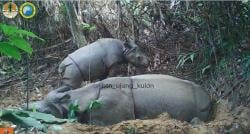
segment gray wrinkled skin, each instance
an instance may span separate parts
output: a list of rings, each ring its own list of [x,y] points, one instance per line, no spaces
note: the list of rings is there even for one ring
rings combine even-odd
[[[81,48],[70,54],[63,60],[59,66],[58,70],[62,77],[62,84],[67,85],[73,88],[79,88],[83,80],[84,81],[92,81],[100,79],[105,79],[109,74],[111,70],[115,70],[114,68],[122,63],[130,63],[137,67],[143,66],[147,66],[148,62],[147,56],[141,52],[139,48],[133,41],[123,42],[117,39],[108,38],[104,38],[96,41],[86,46]],[[114,76],[117,74],[113,74],[109,76]]]
[[[199,86],[192,82],[176,78],[171,76],[158,74],[146,74],[144,75],[140,75],[128,77],[116,77],[108,78],[98,82],[93,83],[81,88],[74,90],[69,90],[63,88],[50,92],[44,100],[30,104],[31,110],[35,106],[38,111],[50,113],[61,118],[67,118],[68,106],[76,100],[78,101],[80,110],[77,114],[79,122],[90,123],[97,125],[107,125],[116,123],[127,120],[138,118],[140,119],[153,118],[162,113],[167,112],[174,118],[181,120],[190,121],[195,117],[205,121],[208,120],[211,106],[211,101],[207,92]],[[96,99],[100,100],[102,104],[101,108],[88,112],[84,111],[91,101]],[[134,86],[123,86],[127,84],[128,85],[132,84]],[[100,94],[98,98],[98,91],[100,88]]]

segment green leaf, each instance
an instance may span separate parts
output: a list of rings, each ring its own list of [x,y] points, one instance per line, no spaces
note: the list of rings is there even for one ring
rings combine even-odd
[[[0,74],[4,75],[8,72],[6,72],[1,69],[0,70]]]
[[[183,63],[186,56],[184,55],[180,55],[178,58],[178,63],[176,67],[177,70]]]
[[[79,109],[78,100],[75,100],[74,102],[69,105],[69,110],[71,110],[78,111]]]
[[[67,122],[69,120],[64,119],[60,119],[55,117],[52,115],[43,113],[26,111],[21,110],[17,109],[0,109],[0,120],[10,121],[11,122],[22,127],[32,127],[36,128],[45,132],[47,131],[47,127],[41,123],[52,124],[59,123],[59,124]]]
[[[192,53],[190,56],[191,61],[193,62],[194,60],[195,53]]]
[[[18,115],[18,111],[17,110],[13,110],[5,109],[4,110],[0,110],[0,119],[7,121],[11,121],[13,123],[17,125],[20,125],[22,127],[33,127],[39,129],[37,130],[41,130],[45,132],[47,131],[47,128],[42,124],[38,121],[30,117],[23,116],[21,116],[26,114],[22,114]]]
[[[32,110],[32,112],[37,112],[37,107],[36,109],[35,105],[33,105]]]
[[[18,30],[17,33],[28,36],[35,38],[40,38],[38,36],[31,32],[24,30]]]
[[[5,54],[3,55],[9,56],[17,60],[20,60],[21,59],[21,55],[18,49],[10,44],[9,42],[0,42],[0,53]]]
[[[90,27],[89,30],[91,32],[96,30],[96,25],[95,27],[94,25]]]
[[[249,0],[241,0],[243,4],[244,3],[245,4],[246,2],[247,4]]]
[[[19,60],[21,59],[21,55],[19,49],[20,49],[25,52],[31,55],[33,50],[30,44],[24,38],[23,40],[23,36],[26,36],[39,39],[43,41],[44,41],[43,39],[38,37],[38,36],[31,32],[25,30],[19,29],[15,26],[12,26],[0,23],[0,32],[2,33],[4,38],[2,39],[8,39],[8,42],[0,42],[0,53],[4,55],[9,56],[17,60]]]
[[[90,24],[86,23],[82,23],[81,25],[84,30],[88,29],[90,26]]]
[[[18,34],[25,35],[31,37],[36,38],[40,40],[45,41],[45,40],[39,37],[33,33],[25,30],[20,30],[20,28],[17,32]]]
[[[198,3],[198,6],[203,6],[203,4],[202,3]]]
[[[179,61],[183,56],[184,55],[180,54],[177,59]]]
[[[4,24],[0,24],[0,30],[1,28],[3,32],[6,36],[10,36],[15,35],[18,30],[19,29],[15,26],[12,26]]]
[[[187,54],[180,54],[177,59],[178,63],[176,67],[177,70],[178,68],[183,66],[186,62],[187,61],[190,59],[192,62],[194,61],[195,53],[191,53]]]
[[[39,112],[35,112],[23,111],[23,112],[28,114],[29,116],[30,117],[38,120],[42,122],[43,123],[47,123],[51,124],[56,123],[60,123],[58,124],[64,123],[68,120],[65,119],[61,119],[57,118],[54,116],[50,114],[41,113]]]
[[[99,109],[102,105],[101,101],[99,100],[95,100],[91,101],[88,107],[89,112],[90,111],[95,109]]]
[[[87,23],[83,23],[79,25],[83,28],[83,30],[90,32],[91,32],[96,30],[96,26],[94,25],[89,24]]]
[[[202,73],[203,75],[205,71],[211,67],[211,65],[208,65],[202,69]]]
[[[39,37],[32,32],[31,32],[24,30],[17,28],[19,27],[7,25],[5,24],[1,24],[0,22],[0,30],[2,30],[5,35],[8,36],[17,36],[18,34],[27,36],[39,39],[40,40],[45,41],[45,40]]]
[[[76,118],[75,112],[78,112],[79,110],[78,100],[75,100],[74,102],[69,105],[69,110],[68,117],[69,119],[73,119]]]
[[[191,58],[186,56],[181,65],[182,67],[186,62],[186,61],[190,59]]]
[[[20,37],[10,37],[9,40],[11,44],[21,49],[31,55],[33,50],[30,45],[27,41]]]

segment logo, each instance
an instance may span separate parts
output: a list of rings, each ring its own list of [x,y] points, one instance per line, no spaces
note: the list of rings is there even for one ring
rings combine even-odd
[[[26,2],[20,6],[20,11],[19,11],[22,17],[28,19],[33,18],[36,13],[36,7],[34,6],[35,5],[29,2]]]
[[[9,3],[5,3],[3,6],[3,7],[2,11],[4,16],[8,18],[13,18],[17,16],[18,12],[18,8],[16,4],[12,2],[7,2]]]
[[[14,128],[9,127],[7,128],[0,128],[0,134],[14,134]]]

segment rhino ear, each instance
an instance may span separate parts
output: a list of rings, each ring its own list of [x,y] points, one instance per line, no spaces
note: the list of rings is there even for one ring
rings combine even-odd
[[[133,48],[138,47],[135,42],[134,40],[129,39],[127,40],[126,41],[124,44],[125,47],[129,48]]]
[[[70,99],[70,95],[69,94],[65,94],[63,95],[59,98],[59,102],[62,103],[66,102]]]
[[[68,86],[64,85],[62,86],[61,86],[53,91],[60,93],[61,93],[71,90],[72,88]]]

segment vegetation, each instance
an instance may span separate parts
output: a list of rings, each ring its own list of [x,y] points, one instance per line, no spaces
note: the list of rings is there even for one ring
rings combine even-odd
[[[130,126],[127,127],[124,132],[126,134],[136,134],[136,128],[135,127],[130,125]]]
[[[85,110],[89,112],[91,112],[93,110],[98,109],[102,106],[102,102],[99,100],[94,100],[90,102],[88,106]]]
[[[74,102],[69,105],[69,109],[68,118],[71,119],[76,119],[76,114],[75,113],[79,111],[79,106],[77,101]]]
[[[32,127],[45,132],[47,131],[47,126],[46,128],[45,124],[60,124],[65,122],[68,120],[63,119],[59,119],[55,117],[52,115],[42,113],[34,112],[30,112],[21,110],[13,109],[0,109],[0,119],[4,121],[10,121],[25,128],[28,127]]]
[[[43,40],[33,33],[25,30],[19,29],[15,26],[12,26],[0,23],[0,32],[1,36],[0,41],[0,53],[13,58],[17,60],[21,60],[21,52],[19,51],[22,51],[30,55],[31,55],[33,50],[30,44],[24,39],[28,37],[35,38],[36,38],[40,40]]]
[[[205,1],[189,2],[180,1],[176,0],[172,0],[170,4],[171,9],[166,11],[166,7],[170,3],[161,1],[162,2],[140,2],[123,0],[124,5],[133,17],[137,27],[142,27],[139,25],[143,25],[148,27],[152,25],[157,21],[160,22],[163,27],[168,28],[168,24],[172,26],[176,26],[179,29],[184,31],[184,37],[186,32],[191,34],[189,38],[197,46],[196,50],[190,50],[194,52],[181,52],[178,61],[176,68],[183,66],[187,61],[199,60],[196,69],[200,72],[204,73],[206,69],[218,67],[223,64],[224,58],[227,63],[229,57],[230,58],[240,50],[242,50],[240,57],[240,59],[244,59],[249,57],[248,51],[242,49],[246,49],[242,46],[250,36],[250,23],[249,19],[250,11],[250,3],[246,1],[238,2],[209,2]],[[157,31],[160,31],[160,29],[153,29]],[[157,8],[159,9],[157,12]]]

